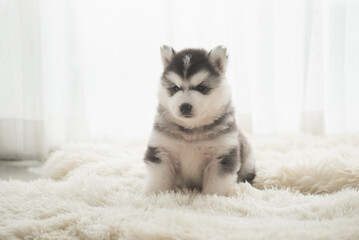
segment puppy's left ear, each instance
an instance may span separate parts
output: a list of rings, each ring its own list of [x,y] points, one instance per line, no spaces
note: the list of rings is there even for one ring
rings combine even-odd
[[[226,71],[227,64],[228,58],[227,51],[226,47],[222,46],[218,46],[214,48],[208,53],[208,57],[213,66],[222,74],[224,74]]]

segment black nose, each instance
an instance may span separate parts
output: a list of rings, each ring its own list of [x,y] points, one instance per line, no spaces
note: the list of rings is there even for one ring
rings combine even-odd
[[[182,114],[184,115],[188,115],[190,114],[192,109],[192,105],[191,105],[187,103],[183,103],[183,104],[179,106],[181,107],[179,107]]]

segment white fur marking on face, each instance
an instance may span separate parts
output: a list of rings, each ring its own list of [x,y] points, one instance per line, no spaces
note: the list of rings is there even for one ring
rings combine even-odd
[[[191,55],[185,55],[183,59],[184,67],[184,76],[186,77],[188,69],[190,65],[190,61]]]
[[[166,75],[166,78],[177,86],[180,87],[181,87],[183,82],[181,76],[180,76],[176,73],[172,71],[170,73],[169,71]]]
[[[208,71],[201,70],[203,71],[200,71],[192,76],[189,81],[190,81],[190,82],[192,86],[196,86],[198,85],[206,79],[209,75]]]

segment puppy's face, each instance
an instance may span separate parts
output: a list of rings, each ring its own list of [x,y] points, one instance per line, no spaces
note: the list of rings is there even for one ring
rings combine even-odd
[[[186,49],[177,53],[170,47],[164,45],[161,49],[161,54],[164,67],[164,71],[161,78],[161,83],[159,93],[159,100],[161,105],[170,113],[173,120],[185,127],[191,128],[201,126],[207,124],[219,115],[230,99],[230,94],[229,89],[226,83],[225,74],[227,59],[226,49],[222,47],[217,47],[211,50],[209,53],[201,49]]]

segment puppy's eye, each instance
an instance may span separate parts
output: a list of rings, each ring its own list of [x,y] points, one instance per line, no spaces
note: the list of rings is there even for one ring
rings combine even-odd
[[[180,88],[176,86],[171,89],[173,90],[171,91],[176,92],[180,90]]]
[[[173,95],[180,90],[182,89],[176,86],[175,86],[171,88],[169,88],[169,90],[171,95]]]
[[[203,94],[209,93],[207,92],[211,89],[207,87],[202,85],[199,85],[193,88],[193,89]]]

